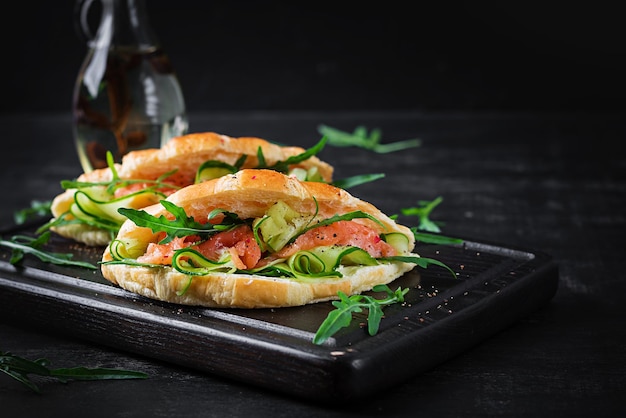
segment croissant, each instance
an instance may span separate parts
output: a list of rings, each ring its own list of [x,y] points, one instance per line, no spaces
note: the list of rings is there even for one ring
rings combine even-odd
[[[153,299],[180,304],[210,307],[255,308],[298,306],[337,298],[338,290],[350,295],[370,290],[377,284],[387,284],[413,268],[415,237],[409,228],[399,224],[371,204],[354,196],[342,189],[323,182],[302,181],[279,172],[265,169],[244,169],[238,172],[179,189],[163,201],[140,210],[121,210],[128,218],[103,254],[101,270],[107,280],[127,290]]]
[[[199,170],[206,161],[217,162],[216,168],[208,168],[220,172],[219,162],[237,168],[252,168],[260,165],[271,166],[305,153],[305,149],[293,146],[280,146],[257,137],[245,137],[235,138],[211,132],[189,134],[174,138],[161,148],[133,151],[124,156],[121,163],[82,174],[76,180],[77,187],[70,187],[54,198],[51,207],[53,217],[51,229],[60,235],[93,246],[108,244],[125,218],[116,211],[121,207],[138,209],[156,203],[178,189],[202,180],[198,178]],[[288,170],[314,171],[320,181],[332,182],[333,167],[312,154],[305,159],[288,165]],[[113,190],[106,185],[113,180],[115,175],[120,182],[127,182]],[[59,222],[60,218],[67,222]]]

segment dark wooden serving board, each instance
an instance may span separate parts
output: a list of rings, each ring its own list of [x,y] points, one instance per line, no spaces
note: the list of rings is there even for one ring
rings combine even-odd
[[[0,246],[0,313],[14,321],[44,328],[112,347],[300,397],[328,403],[364,397],[401,383],[464,351],[547,303],[555,294],[558,284],[558,269],[551,257],[541,252],[465,240],[463,245],[448,246],[422,245],[415,250],[423,256],[435,258],[447,264],[457,273],[457,280],[440,267],[418,268],[393,282],[393,286],[410,287],[405,303],[388,306],[376,336],[369,336],[363,326],[366,321],[366,311],[322,346],[313,344],[312,339],[318,327],[333,308],[330,302],[292,308],[250,310],[210,309],[169,304],[140,297],[110,284],[97,271],[52,265],[28,256],[17,266],[9,264],[9,250]],[[51,250],[74,253],[76,258],[98,263],[102,249],[86,247],[55,237],[50,244]]]

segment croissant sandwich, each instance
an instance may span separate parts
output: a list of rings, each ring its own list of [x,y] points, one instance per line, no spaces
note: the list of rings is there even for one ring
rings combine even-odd
[[[123,157],[121,164],[110,162],[108,167],[81,174],[76,181],[63,182],[64,192],[55,197],[51,206],[53,218],[50,224],[50,229],[62,236],[90,245],[105,245],[109,243],[125,219],[118,211],[119,207],[139,209],[156,203],[183,187],[245,168],[271,168],[297,176],[302,179],[326,182],[332,181],[333,167],[314,156],[323,146],[322,140],[309,150],[292,146],[280,146],[259,138],[251,137],[235,138],[210,132],[185,135],[174,138],[161,148],[133,151]]]
[[[345,190],[323,182],[303,181],[276,171],[264,169],[244,169],[238,172],[179,189],[161,202],[142,209],[119,209],[127,218],[116,236],[104,251],[101,268],[104,278],[123,288],[149,298],[180,304],[212,307],[253,308],[298,306],[337,298],[338,290],[350,295],[370,290],[377,284],[387,284],[415,267],[420,256],[413,253],[415,238],[410,229],[397,223],[371,204],[353,196]]]

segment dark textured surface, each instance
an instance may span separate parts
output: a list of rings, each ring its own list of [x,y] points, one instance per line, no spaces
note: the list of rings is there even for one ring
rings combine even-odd
[[[320,138],[315,129],[319,122],[350,130],[358,124],[382,128],[384,141],[417,137],[423,140],[422,148],[381,156],[363,150],[326,148],[321,156],[337,166],[337,177],[367,172],[387,172],[387,178],[352,191],[358,196],[375,203],[391,214],[422,199],[445,198],[433,218],[445,222],[444,232],[480,240],[534,248],[552,255],[559,266],[560,278],[558,293],[548,305],[524,318],[475,347],[368,401],[332,408],[303,401],[149,358],[15,324],[5,319],[0,324],[0,348],[30,358],[46,357],[57,367],[85,366],[136,369],[151,374],[145,381],[70,382],[66,385],[47,380],[39,381],[44,394],[36,395],[6,376],[0,376],[0,397],[6,416],[65,416],[87,410],[91,416],[312,416],[486,416],[622,416],[626,411],[620,395],[626,383],[626,336],[623,330],[625,283],[622,279],[625,223],[623,208],[626,198],[626,160],[619,142],[626,134],[626,123],[622,115],[559,114],[381,113],[208,113],[191,115],[192,131],[213,130],[233,135],[255,135],[281,142],[310,146]],[[59,180],[76,177],[79,167],[72,144],[69,114],[35,116],[21,115],[0,118],[6,137],[14,140],[14,149],[0,153],[0,188],[9,191],[0,213],[2,223],[10,222],[13,210],[27,206],[32,198],[50,199],[60,191]]]

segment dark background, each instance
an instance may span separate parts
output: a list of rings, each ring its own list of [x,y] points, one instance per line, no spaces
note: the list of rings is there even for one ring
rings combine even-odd
[[[294,110],[405,109],[429,111],[518,110],[578,111],[623,110],[626,96],[624,26],[616,4],[610,7],[581,2],[394,2],[356,3],[350,8],[338,2],[308,2],[248,1],[226,2],[181,0],[173,1],[146,1],[152,26],[175,67],[190,112],[244,110]],[[57,2],[14,2],[11,14],[7,13],[1,31],[3,42],[3,75],[1,112],[53,111],[70,112],[73,84],[87,50],[74,29],[74,1]]]
[[[364,169],[365,150],[324,150],[322,157],[337,166],[337,178],[383,170],[388,177],[354,192],[392,214],[415,199],[446,198],[433,219],[445,221],[445,233],[541,250],[553,256],[559,267],[559,291],[549,305],[459,356],[386,393],[338,411],[272,394],[210,375],[79,340],[24,326],[0,316],[0,348],[31,358],[49,358],[55,367],[110,365],[150,373],[148,381],[45,383],[43,396],[32,394],[6,377],[0,383],[3,416],[67,416],[82,410],[97,416],[203,416],[232,410],[234,416],[318,417],[361,416],[404,416],[625,417],[622,391],[626,386],[624,246],[626,191],[626,161],[621,144],[626,136],[623,15],[616,8],[573,2],[490,2],[472,3],[412,2],[405,8],[389,1],[345,10],[325,1],[285,5],[277,2],[147,1],[153,26],[177,70],[193,120],[191,128],[235,135],[246,134],[308,146],[319,138],[311,135],[319,122],[346,129],[362,124],[383,129],[385,140],[418,137],[424,141],[423,149],[373,158]],[[73,0],[51,2],[12,2],[3,12],[0,116],[6,147],[0,154],[0,190],[9,190],[0,214],[5,221],[35,198],[51,197],[60,191],[60,180],[74,178],[80,166],[72,150],[70,112],[73,85],[86,49],[73,29]],[[15,310],[11,314],[28,320],[32,313]]]

